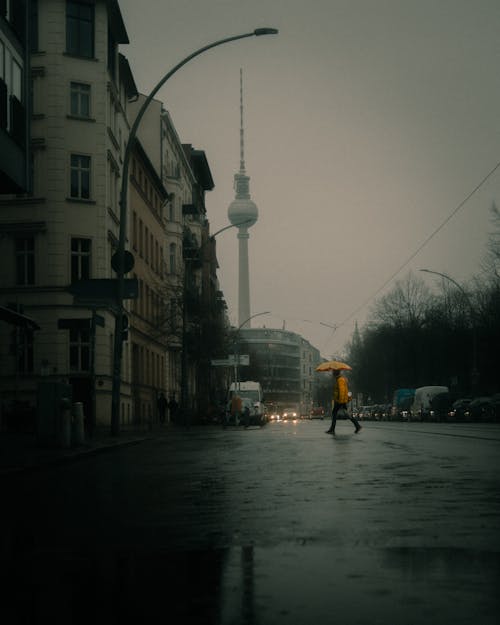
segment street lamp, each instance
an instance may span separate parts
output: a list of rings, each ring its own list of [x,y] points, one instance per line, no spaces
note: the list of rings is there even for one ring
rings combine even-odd
[[[469,312],[472,334],[472,359],[471,382],[473,387],[476,385],[479,375],[477,367],[477,337],[476,330],[475,311],[473,305],[469,296],[463,287],[455,280],[446,274],[428,269],[420,269],[419,271],[440,276],[454,284],[462,294],[465,302],[466,302]]]
[[[269,314],[272,312],[270,311],[265,311],[263,312],[255,313],[242,322],[235,331],[234,352],[234,369],[235,387],[235,391],[239,389],[239,364],[240,356],[238,347],[239,347],[237,338],[239,332],[244,325],[252,319],[258,316]]]
[[[125,150],[123,160],[122,176],[119,206],[120,210],[119,239],[115,259],[116,263],[117,285],[114,347],[113,372],[112,383],[111,428],[112,435],[118,435],[120,427],[120,403],[121,381],[121,369],[123,349],[122,339],[123,319],[123,307],[125,279],[125,250],[127,207],[128,173],[130,159],[138,128],[146,110],[159,89],[182,67],[192,59],[212,48],[240,39],[257,36],[277,34],[279,30],[265,27],[256,29],[251,32],[222,39],[202,47],[186,57],[164,75],[145,100],[140,109],[131,128]]]

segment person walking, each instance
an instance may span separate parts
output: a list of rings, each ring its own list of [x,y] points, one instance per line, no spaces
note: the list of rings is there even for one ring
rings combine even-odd
[[[230,406],[230,413],[235,425],[239,425],[240,418],[242,413],[242,399],[238,394],[234,393],[231,399]]]
[[[341,370],[334,370],[333,373],[334,378],[333,395],[332,421],[330,428],[325,432],[329,434],[335,435],[335,430],[338,412],[343,408],[346,412],[348,417],[355,426],[355,433],[359,433],[362,428],[357,419],[351,415],[347,410],[347,404],[350,399],[347,381],[343,375]]]
[[[158,397],[157,404],[159,416],[160,423],[163,424],[165,423],[166,412],[167,406],[167,401],[165,397],[163,392],[161,392]]]
[[[179,410],[179,405],[176,400],[175,398],[175,394],[173,394],[170,399],[168,404],[170,420],[175,423],[177,422],[177,418]]]

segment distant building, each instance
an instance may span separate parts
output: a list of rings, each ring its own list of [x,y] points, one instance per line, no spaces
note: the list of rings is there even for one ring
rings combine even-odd
[[[317,401],[316,392],[316,385],[317,375],[314,368],[320,361],[320,352],[305,339],[296,333],[285,330],[266,328],[244,328],[239,330],[240,342],[239,352],[243,353],[247,348],[250,358],[250,363],[248,367],[240,367],[240,380],[257,379],[263,387],[265,403],[283,407],[287,404],[296,404],[300,406],[301,414],[308,415],[313,402]]]

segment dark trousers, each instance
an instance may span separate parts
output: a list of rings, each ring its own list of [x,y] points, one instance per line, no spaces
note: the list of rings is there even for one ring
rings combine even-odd
[[[346,410],[348,417],[355,427],[356,431],[361,427],[357,419],[355,418],[347,412],[347,404],[340,404],[336,403],[332,410],[332,421],[330,429],[331,431],[335,431],[336,424],[337,418],[337,414],[340,409]]]

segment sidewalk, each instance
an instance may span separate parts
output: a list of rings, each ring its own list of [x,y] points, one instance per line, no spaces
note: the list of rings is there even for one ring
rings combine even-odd
[[[158,426],[149,431],[145,426],[138,427],[127,426],[121,430],[118,436],[112,436],[109,427],[96,429],[94,436],[90,439],[86,437],[83,444],[67,448],[43,447],[38,444],[35,433],[0,432],[0,478],[18,473],[32,471],[40,467],[56,466],[75,460],[84,456],[99,453],[119,446],[135,444],[154,437],[159,431]]]

